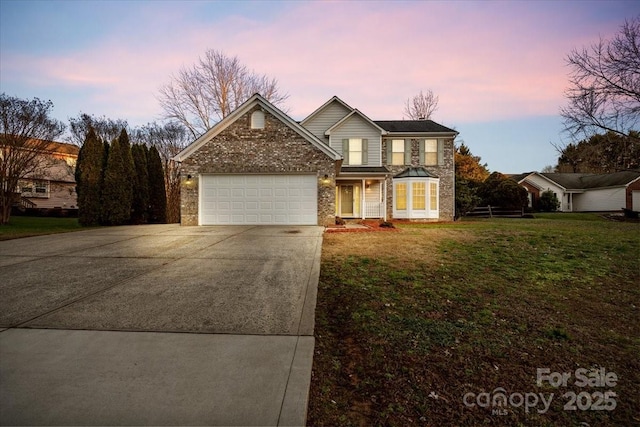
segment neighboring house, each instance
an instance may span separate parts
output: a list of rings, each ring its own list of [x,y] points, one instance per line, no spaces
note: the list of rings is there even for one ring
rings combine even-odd
[[[332,225],[337,217],[350,218],[402,218],[439,221],[452,220],[454,216],[454,152],[453,141],[458,132],[429,120],[407,121],[373,121],[357,109],[352,108],[337,97],[333,97],[301,122],[296,122],[257,93],[173,158],[181,164],[182,179],[181,224],[187,225],[234,224],[287,224]]]
[[[547,190],[553,191],[561,203],[560,210],[564,212],[613,211],[618,211],[624,208],[640,212],[640,171],[624,171],[608,174],[562,173],[544,173],[532,172],[510,177],[527,189],[529,196],[529,206],[536,208],[541,194]]]
[[[40,165],[35,172],[19,181],[17,192],[19,196],[18,204],[23,208],[42,210],[60,209],[71,210],[77,209],[77,203],[76,186],[74,173],[79,150],[78,146],[57,142],[50,142],[43,152]]]

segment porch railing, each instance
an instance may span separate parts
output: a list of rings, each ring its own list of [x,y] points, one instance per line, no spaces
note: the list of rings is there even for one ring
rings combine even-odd
[[[383,203],[375,202],[365,202],[365,218],[382,218],[384,210]]]

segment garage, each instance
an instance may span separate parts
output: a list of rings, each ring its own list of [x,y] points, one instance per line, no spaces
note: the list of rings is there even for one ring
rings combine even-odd
[[[199,221],[200,225],[316,225],[318,221],[317,212],[317,191],[318,183],[316,175],[275,174],[267,175],[220,175],[200,175],[200,211]]]

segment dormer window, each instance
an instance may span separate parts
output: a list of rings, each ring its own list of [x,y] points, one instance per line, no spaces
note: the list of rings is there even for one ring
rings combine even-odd
[[[264,129],[265,125],[265,117],[264,112],[260,110],[255,110],[251,115],[251,129]]]

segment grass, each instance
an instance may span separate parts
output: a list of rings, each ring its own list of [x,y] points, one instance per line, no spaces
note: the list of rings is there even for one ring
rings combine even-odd
[[[638,332],[640,321],[640,224],[610,222],[591,214],[565,215],[544,215],[537,219],[500,219],[465,221],[447,224],[402,224],[400,233],[325,234],[316,315],[316,344],[308,419],[308,425],[426,425],[430,426],[459,425],[638,425],[640,421],[640,338]],[[555,393],[549,410],[541,414],[543,403],[526,411],[524,407],[468,407],[462,402],[466,393],[491,393],[501,386],[509,397],[512,393]],[[588,392],[593,402],[608,389],[617,393],[615,410],[564,410],[564,405],[570,403],[570,393]],[[577,387],[575,373],[578,368],[595,369],[601,367],[619,377],[616,387]],[[537,386],[537,368],[572,374],[566,387]]]
[[[40,235],[60,233],[73,231],[77,231],[84,228],[78,222],[77,218],[38,217],[12,216],[8,224],[0,225],[0,241]]]

